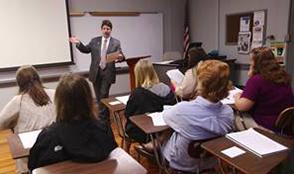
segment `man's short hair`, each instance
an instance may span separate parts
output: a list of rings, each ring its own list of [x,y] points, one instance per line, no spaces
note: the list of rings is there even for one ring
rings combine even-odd
[[[102,29],[104,27],[102,26],[107,26],[111,28],[112,30],[112,24],[110,20],[103,20],[101,26]]]

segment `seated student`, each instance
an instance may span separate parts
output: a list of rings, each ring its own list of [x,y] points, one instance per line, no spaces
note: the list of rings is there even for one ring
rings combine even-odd
[[[204,48],[199,47],[197,48],[193,48],[189,50],[188,55],[188,63],[187,70],[186,70],[184,78],[181,84],[178,84],[174,82],[172,82],[175,88],[175,91],[176,95],[184,99],[188,100],[193,98],[196,94],[196,70],[197,64],[201,61],[206,59],[207,57],[207,55],[203,49]]]
[[[160,82],[152,64],[149,59],[141,59],[136,63],[134,71],[135,75],[136,89],[133,90],[129,98],[125,111],[125,116],[127,117],[126,128],[127,135],[132,139],[136,141],[141,143],[145,143],[149,141],[147,135],[140,129],[131,122],[128,118],[135,115],[147,113],[158,112],[163,110],[163,105],[171,105],[176,103],[174,94],[169,87],[165,84]]]
[[[100,123],[97,117],[97,111],[94,104],[90,88],[88,83],[82,76],[71,74],[69,74],[62,77],[57,87],[55,97],[56,111],[57,115],[56,122],[49,127],[44,129],[39,135],[36,142],[30,151],[28,166],[30,170],[47,165],[67,160],[70,160],[78,162],[98,162],[106,159],[111,151],[117,147],[112,135],[108,130],[105,125]]]
[[[16,74],[16,78],[17,84],[19,88],[18,94],[11,99],[2,110],[0,113],[0,129],[13,129],[14,133],[18,133],[30,131],[43,128],[49,125],[54,121],[56,117],[55,112],[55,107],[53,103],[55,90],[44,88],[41,81],[36,69],[32,66],[22,66],[17,70]],[[24,173],[28,172],[27,165],[27,158],[26,158],[16,160],[18,174],[19,173]]]
[[[53,102],[55,90],[49,89],[44,88],[41,81],[36,69],[32,66],[22,66],[17,70],[16,75],[16,79],[19,90],[18,94],[11,99],[3,109],[0,113],[0,129],[5,129],[9,128],[14,130],[15,133],[25,132],[29,131],[43,128],[51,124],[55,119],[55,108]]]
[[[251,60],[250,64],[250,68],[248,74],[249,78],[247,82],[244,90],[242,94],[240,93],[235,95],[235,105],[239,111],[248,111],[258,125],[273,131],[278,131],[274,125],[277,118],[280,112],[286,108],[294,105],[294,99],[292,89],[290,85],[290,77],[281,66],[280,66],[270,48],[264,47],[259,47],[261,48],[256,48],[251,51],[250,56]]]
[[[188,153],[188,146],[191,141],[196,140],[202,140],[219,136],[224,135],[232,130],[234,117],[232,107],[223,104],[219,101],[228,95],[229,75],[229,66],[225,63],[215,60],[208,60],[198,64],[197,71],[197,87],[198,95],[195,100],[187,101],[182,101],[169,109],[163,111],[163,118],[167,125],[172,128],[174,132],[167,142],[163,146],[163,155],[168,162],[171,169],[178,170],[185,172],[195,172],[198,167],[197,164],[197,159],[190,157]]]

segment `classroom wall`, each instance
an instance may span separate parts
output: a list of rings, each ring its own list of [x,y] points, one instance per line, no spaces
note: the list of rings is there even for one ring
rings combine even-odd
[[[202,47],[208,52],[215,49],[218,49],[218,0],[190,0],[189,3],[190,26],[190,31],[191,41],[194,42],[203,42],[203,43]]]
[[[112,85],[110,90],[110,94],[121,94],[128,93],[130,90],[129,78],[129,74],[118,74],[116,78],[116,83]],[[9,86],[11,87],[0,88],[0,95],[2,99],[0,101],[0,107],[1,111],[3,107],[7,104],[10,99],[17,94],[18,90],[18,87],[16,86]],[[58,81],[54,81],[52,82],[47,82],[43,84],[46,88],[49,88],[54,89],[57,87],[58,83]],[[94,90],[90,81],[88,81],[90,85],[93,97],[95,94]]]
[[[249,55],[241,55],[237,53],[236,46],[229,46],[225,45],[225,36],[226,15],[229,14],[239,13],[258,10],[267,10],[266,35],[275,35],[276,40],[283,41],[288,31],[289,9],[290,0],[243,0],[189,0],[190,4],[191,40],[194,41],[202,41],[205,49],[209,52],[210,50],[217,49],[219,50],[220,54],[225,54],[228,58],[237,59],[236,63],[241,64],[249,64]],[[236,72],[237,81],[239,85],[244,85],[248,78],[246,73],[248,66],[246,68],[242,68]]]
[[[76,12],[91,11],[116,11],[147,12],[158,12],[163,13],[164,29],[164,51],[182,51],[183,35],[184,27],[184,10],[185,12],[184,5],[186,0],[122,0],[88,0],[69,0],[70,11]],[[96,25],[99,27],[99,24]]]
[[[163,51],[182,51],[183,36],[184,28],[184,5],[186,0],[118,0],[68,0],[70,12],[100,11],[121,11],[144,12],[159,12],[163,14],[163,24],[164,42]],[[110,94],[119,94],[129,92],[129,78],[128,74],[117,74],[117,80],[115,84],[111,87]],[[70,66],[56,67],[44,68],[40,68],[39,72],[41,76],[57,76],[66,72],[74,71],[74,65]],[[17,93],[17,86],[11,86],[9,87],[0,87],[0,96],[3,100],[0,100],[0,109],[2,109],[7,102]],[[0,72],[0,83],[4,81],[15,81],[15,71],[10,71],[6,72]],[[57,82],[51,82],[49,83],[45,83],[45,86],[48,86],[52,88],[56,88]],[[100,29],[100,24],[97,23],[97,29]],[[139,45],[139,38],[138,43]],[[89,57],[90,60],[90,54]]]
[[[288,44],[287,54],[286,67],[287,73],[288,71],[291,75],[292,79],[292,90],[294,94],[294,91],[294,58],[294,2],[292,1],[291,1],[289,21],[288,31],[290,35],[289,41]]]

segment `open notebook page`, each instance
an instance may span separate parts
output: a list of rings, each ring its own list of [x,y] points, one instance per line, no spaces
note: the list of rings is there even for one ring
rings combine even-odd
[[[18,134],[19,137],[23,145],[23,146],[25,149],[30,148],[33,146],[36,141],[38,136],[41,131],[42,130],[35,130],[37,131],[26,132]]]

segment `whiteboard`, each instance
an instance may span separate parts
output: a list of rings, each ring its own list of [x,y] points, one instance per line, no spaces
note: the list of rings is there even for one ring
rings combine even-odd
[[[47,64],[72,63],[72,61],[70,44],[68,42],[69,31],[67,7],[67,0],[51,0],[47,1],[41,0],[0,0],[0,19],[1,23],[0,32],[0,36],[1,40],[0,45],[1,50],[0,55],[1,59],[0,64],[0,69],[16,67],[26,64],[36,65]]]
[[[120,40],[123,53],[125,54],[126,58],[145,55],[151,55],[153,61],[160,61],[163,54],[163,17],[161,13],[142,13],[138,16],[113,16],[109,17],[101,16],[92,16],[87,13],[83,16],[71,16],[70,18],[71,32],[73,36],[77,36],[85,45],[94,37],[101,35],[101,23],[104,19],[108,19],[112,22],[113,26],[112,32],[111,36],[119,40]],[[89,70],[90,60],[91,62],[90,55],[81,53],[74,47],[73,50],[74,59],[76,63],[76,71],[80,71]],[[126,63],[117,63],[116,67],[121,66],[127,66]]]

